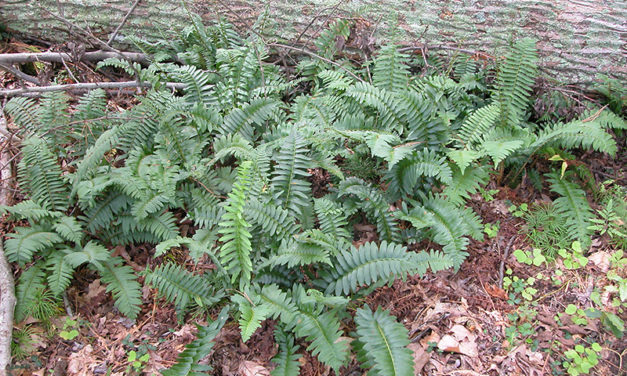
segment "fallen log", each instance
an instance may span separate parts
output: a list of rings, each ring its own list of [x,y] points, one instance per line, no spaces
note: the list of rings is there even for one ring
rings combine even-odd
[[[543,71],[560,83],[591,85],[598,81],[598,74],[625,81],[627,77],[627,57],[624,38],[627,32],[627,2],[616,0],[599,1],[589,0],[476,0],[466,1],[430,0],[418,2],[414,0],[296,0],[292,1],[224,0],[209,1],[203,0],[143,0],[139,1],[125,0],[4,0],[0,6],[0,21],[11,31],[56,43],[76,39],[77,30],[68,26],[68,20],[118,47],[124,46],[124,35],[135,35],[150,39],[158,39],[165,35],[175,35],[190,24],[190,13],[195,13],[207,20],[215,20],[218,16],[227,18],[246,34],[260,15],[267,11],[266,24],[270,24],[282,40],[309,42],[333,19],[338,17],[351,18],[358,21],[359,27],[354,30],[358,38],[369,39],[371,35],[380,43],[385,43],[391,36],[407,45],[437,45],[480,52],[493,56],[499,56],[512,38],[532,36],[537,39]],[[102,43],[94,43],[93,47],[103,49]],[[450,50],[451,54],[460,53]]]

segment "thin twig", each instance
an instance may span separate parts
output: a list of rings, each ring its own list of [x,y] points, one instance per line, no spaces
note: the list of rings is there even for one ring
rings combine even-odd
[[[4,70],[14,75],[16,78],[39,85],[41,84],[39,80],[35,77],[22,72],[18,69],[14,68],[9,65],[1,64],[0,62],[0,69]]]
[[[465,53],[470,55],[482,57],[486,59],[494,59],[494,57],[486,53],[478,51],[449,46],[439,44],[441,45],[425,45],[411,46],[399,48],[399,52],[406,52],[410,51],[419,50],[424,52],[426,49],[439,50],[448,50]]]
[[[65,52],[45,52],[41,53],[18,53],[0,54],[0,63],[5,64],[37,62],[62,62],[66,60],[70,61],[74,60],[72,54]],[[133,52],[114,52],[99,50],[97,51],[86,52],[80,56],[80,60],[85,61],[100,61],[108,58],[121,57],[125,60],[146,63],[148,62],[148,57],[146,54]]]
[[[20,89],[0,90],[0,97],[2,96],[6,97],[17,96],[24,94],[40,93],[56,91],[81,91],[101,88],[102,89],[114,89],[134,87],[151,87],[151,84],[146,82],[139,83],[136,81],[123,81],[121,82],[105,82],[85,83],[54,85],[42,87],[31,87]],[[185,84],[181,83],[166,83],[165,86],[171,89],[181,89],[185,88]]]
[[[117,35],[120,30],[126,22],[137,6],[140,2],[142,0],[136,0],[129,10],[123,18],[119,25],[116,28],[111,36],[107,42],[109,46],[113,41]]]
[[[360,82],[364,82],[364,80],[359,77],[349,70],[340,64],[331,60],[321,56],[313,52],[308,50],[304,47],[300,48],[282,44],[276,43],[271,43],[266,46],[270,47],[281,48],[295,51],[300,52],[325,62],[333,65],[343,70]]]
[[[509,253],[511,247],[517,236],[513,236],[508,243],[504,251],[504,254],[500,264],[499,271],[499,288],[502,288],[503,286],[504,270],[504,266]]]

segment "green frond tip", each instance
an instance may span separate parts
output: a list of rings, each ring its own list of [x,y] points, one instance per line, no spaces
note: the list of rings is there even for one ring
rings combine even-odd
[[[327,285],[325,293],[338,295],[343,294],[347,295],[356,291],[362,286],[366,286],[380,281],[389,282],[406,275],[420,272],[424,273],[428,266],[428,260],[416,258],[416,253],[408,252],[405,246],[384,241],[379,246],[375,243],[371,242],[364,244],[358,249],[353,246],[348,250],[341,252],[333,262],[333,267],[321,273],[321,285]]]
[[[242,341],[247,342],[250,338],[261,325],[262,322],[273,313],[273,307],[267,304],[255,304],[260,303],[260,299],[257,299],[257,303],[252,301],[248,298],[241,295],[232,295],[231,300],[239,304],[239,309],[240,315],[239,322],[241,333]]]
[[[160,372],[164,376],[194,376],[209,375],[205,372],[211,371],[212,367],[200,364],[200,361],[209,354],[214,345],[213,341],[220,331],[229,317],[228,313],[229,307],[227,306],[221,311],[216,320],[210,323],[206,326],[198,326],[197,339],[185,347],[185,350],[179,354],[176,364],[170,368]]]
[[[102,263],[102,265],[99,269],[102,281],[107,285],[107,292],[111,292],[114,298],[115,305],[121,313],[132,319],[136,318],[140,311],[140,306],[142,302],[141,297],[141,287],[138,282],[133,270],[129,265],[120,265],[121,259],[116,257]]]
[[[362,368],[370,368],[368,375],[379,376],[412,376],[414,372],[414,364],[411,350],[407,348],[409,342],[407,329],[401,324],[397,322],[395,317],[380,308],[373,312],[367,304],[356,311],[355,317],[357,340],[355,347],[357,348],[358,358],[362,363]]]
[[[275,340],[279,347],[279,352],[272,360],[272,362],[277,364],[276,368],[271,373],[272,376],[298,376],[300,373],[300,362],[297,360],[302,356],[297,353],[300,347],[294,344],[294,336],[290,335],[279,329],[275,329]]]
[[[252,236],[248,229],[251,225],[244,219],[244,210],[246,203],[246,197],[250,187],[252,161],[245,161],[238,168],[238,177],[228,198],[224,213],[219,224],[221,237],[219,239],[222,244],[219,256],[224,268],[230,273],[233,283],[240,277],[242,282],[250,281],[252,270],[252,262],[250,258],[250,253],[252,249],[251,242]]]
[[[62,176],[62,171],[49,147],[44,140],[38,137],[31,137],[23,141],[22,146],[22,153],[23,157],[19,165],[18,172],[18,176],[22,189],[29,193],[32,199],[46,209],[52,210],[65,211],[68,205],[68,199],[69,193],[65,182]]]
[[[550,184],[551,191],[561,196],[554,200],[554,205],[557,212],[563,218],[571,240],[578,240],[585,245],[589,245],[592,232],[589,228],[591,221],[594,217],[592,210],[587,200],[585,192],[576,184],[561,177],[556,171],[546,175]]]
[[[23,265],[31,261],[32,257],[36,253],[52,247],[57,243],[61,243],[63,239],[50,229],[37,225],[30,227],[15,227],[15,233],[8,234],[9,238],[5,241],[5,250],[7,258],[9,262],[16,262]]]

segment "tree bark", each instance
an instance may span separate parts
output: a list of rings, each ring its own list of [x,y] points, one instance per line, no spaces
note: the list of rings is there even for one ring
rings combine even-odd
[[[499,56],[511,38],[530,36],[538,39],[537,46],[541,55],[541,67],[551,77],[562,83],[588,85],[598,81],[598,73],[623,81],[627,78],[626,41],[627,2],[620,0],[340,0],[236,0],[187,0],[184,7],[180,0],[141,0],[122,26],[116,39],[119,43],[123,35],[133,34],[149,38],[157,38],[170,33],[176,33],[189,24],[189,11],[200,15],[205,19],[227,18],[245,32],[267,8],[269,16],[267,20],[285,41],[294,41],[304,31],[301,41],[310,41],[330,19],[341,17],[360,18],[360,25],[368,25],[360,31],[368,38],[373,35],[380,44],[392,38],[411,44],[436,44],[476,51]],[[109,39],[136,1],[131,0],[4,0],[0,8],[0,18],[9,30],[56,43],[75,38],[67,24],[51,14],[60,16],[83,28],[87,27],[104,41]]]

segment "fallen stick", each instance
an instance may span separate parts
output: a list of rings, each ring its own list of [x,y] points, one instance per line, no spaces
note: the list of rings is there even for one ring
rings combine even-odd
[[[54,62],[73,61],[77,59],[81,61],[101,61],[110,58],[123,58],[130,61],[134,61],[142,63],[148,63],[149,61],[147,54],[132,52],[119,52],[121,53],[98,50],[100,51],[85,52],[81,55],[75,56],[71,53],[61,52],[26,53],[20,53],[0,54],[0,63],[8,64],[15,63],[44,62]]]
[[[16,301],[14,289],[14,281],[12,271],[6,259],[1,238],[0,241],[0,376],[4,376],[8,375],[8,368],[11,358],[11,344],[13,324],[13,314]],[[0,205],[8,205],[10,196],[9,189],[5,189],[10,185],[8,178],[11,173],[10,163],[4,163],[8,158],[8,153],[4,150],[0,150],[0,161],[3,166],[0,170]],[[0,113],[0,130],[6,131],[6,121]],[[0,140],[5,137],[0,134]]]
[[[42,93],[56,91],[81,91],[97,89],[115,89],[137,87],[151,87],[152,85],[148,82],[126,81],[121,82],[105,82],[87,83],[69,84],[45,86],[30,87],[19,89],[0,90],[0,97],[9,97],[23,95],[31,95],[37,93]],[[170,89],[181,89],[185,88],[185,84],[181,83],[166,83],[165,86]]]

